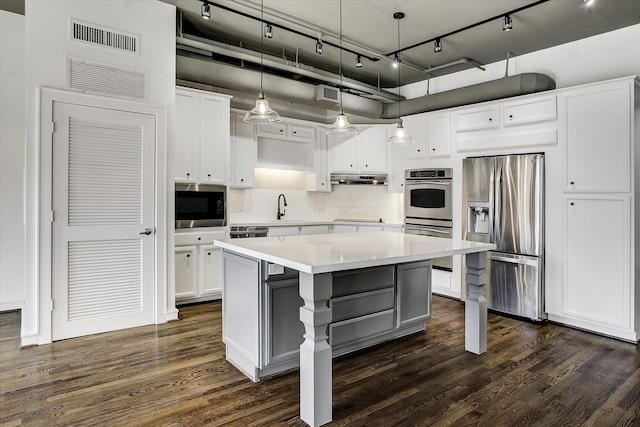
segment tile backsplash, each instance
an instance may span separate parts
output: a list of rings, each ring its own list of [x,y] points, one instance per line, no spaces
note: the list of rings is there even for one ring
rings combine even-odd
[[[276,219],[279,194],[284,194],[288,203],[284,219],[293,220],[333,220],[338,218],[383,220],[384,222],[401,224],[403,220],[403,194],[387,192],[387,186],[359,185],[334,185],[331,192],[309,192],[305,190],[305,173],[296,171],[256,169],[254,189],[238,190],[230,189],[228,194],[230,219],[230,224],[262,220],[271,220]]]

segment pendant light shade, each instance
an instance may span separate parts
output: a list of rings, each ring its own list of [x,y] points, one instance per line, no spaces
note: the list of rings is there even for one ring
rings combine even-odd
[[[387,143],[398,146],[414,144],[415,140],[411,136],[407,134],[405,128],[403,127],[403,123],[401,119],[399,119],[393,134],[387,141]]]
[[[260,91],[255,107],[245,114],[244,121],[246,122],[259,124],[274,123],[281,122],[282,120],[278,113],[270,107],[267,100],[264,96],[264,92]]]
[[[398,76],[398,99],[397,103],[398,107],[398,122],[394,131],[394,133],[387,141],[388,144],[396,146],[400,146],[414,144],[415,140],[407,134],[402,121],[400,107],[401,103],[400,98],[400,62],[399,53],[396,52],[394,64],[397,64]],[[397,26],[398,30],[397,32],[398,36],[398,52],[400,49],[400,20],[406,15],[402,12],[396,12],[392,15],[398,22]]]
[[[263,66],[264,44],[262,35],[262,31],[264,24],[263,1],[261,1],[261,24],[260,28],[261,34],[260,33],[261,46],[260,69],[260,91],[254,108],[246,113],[243,120],[248,123],[263,124],[282,122],[282,120],[278,113],[269,107],[268,101],[265,97],[263,89]]]
[[[340,83],[339,99],[340,103],[340,109],[335,121],[332,125],[329,126],[326,132],[327,135],[336,135],[353,136],[358,134],[358,130],[350,124],[342,108],[342,82],[343,78],[342,73],[342,0],[340,0],[340,61],[339,65]]]

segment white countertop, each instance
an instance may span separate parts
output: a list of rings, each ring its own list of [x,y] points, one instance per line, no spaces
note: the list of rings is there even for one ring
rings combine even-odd
[[[278,264],[307,273],[314,274],[383,265],[395,264],[491,250],[497,247],[493,244],[465,241],[390,232],[370,232],[368,233],[351,233],[285,236],[237,239],[215,240],[215,245],[236,253]]]

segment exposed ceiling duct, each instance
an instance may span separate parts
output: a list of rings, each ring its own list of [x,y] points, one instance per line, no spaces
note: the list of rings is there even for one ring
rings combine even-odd
[[[456,89],[401,101],[401,108],[403,115],[409,115],[498,99],[555,89],[555,81],[547,75],[536,73],[525,73]],[[260,75],[258,71],[236,65],[220,62],[196,53],[178,52],[176,66],[178,79],[202,83],[235,91],[253,94],[259,89]],[[264,74],[265,91],[270,98],[277,98],[290,103],[337,110],[337,102],[329,99],[317,99],[317,86],[322,82],[312,83],[272,74]],[[378,100],[343,92],[343,107],[348,114],[376,120],[388,120],[397,118],[397,103],[385,103]],[[232,98],[232,106],[240,109],[247,106],[235,104]],[[289,73],[295,73],[296,67],[290,67]],[[245,56],[242,61],[251,59]],[[304,74],[309,77],[308,69]],[[354,123],[360,122],[354,117]]]

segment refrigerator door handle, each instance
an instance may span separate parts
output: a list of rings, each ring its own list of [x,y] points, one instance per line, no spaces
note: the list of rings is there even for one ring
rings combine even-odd
[[[490,223],[490,230],[491,242],[499,245],[502,240],[500,229],[500,221],[502,217],[502,192],[503,170],[503,159],[495,159],[493,175],[491,178],[492,182],[492,190],[491,194],[493,198],[491,205],[493,209],[493,215],[492,220]]]
[[[531,256],[516,255],[502,254],[494,252],[489,252],[488,259],[493,260],[515,264],[521,264],[534,266],[538,266],[540,262],[540,258]]]

